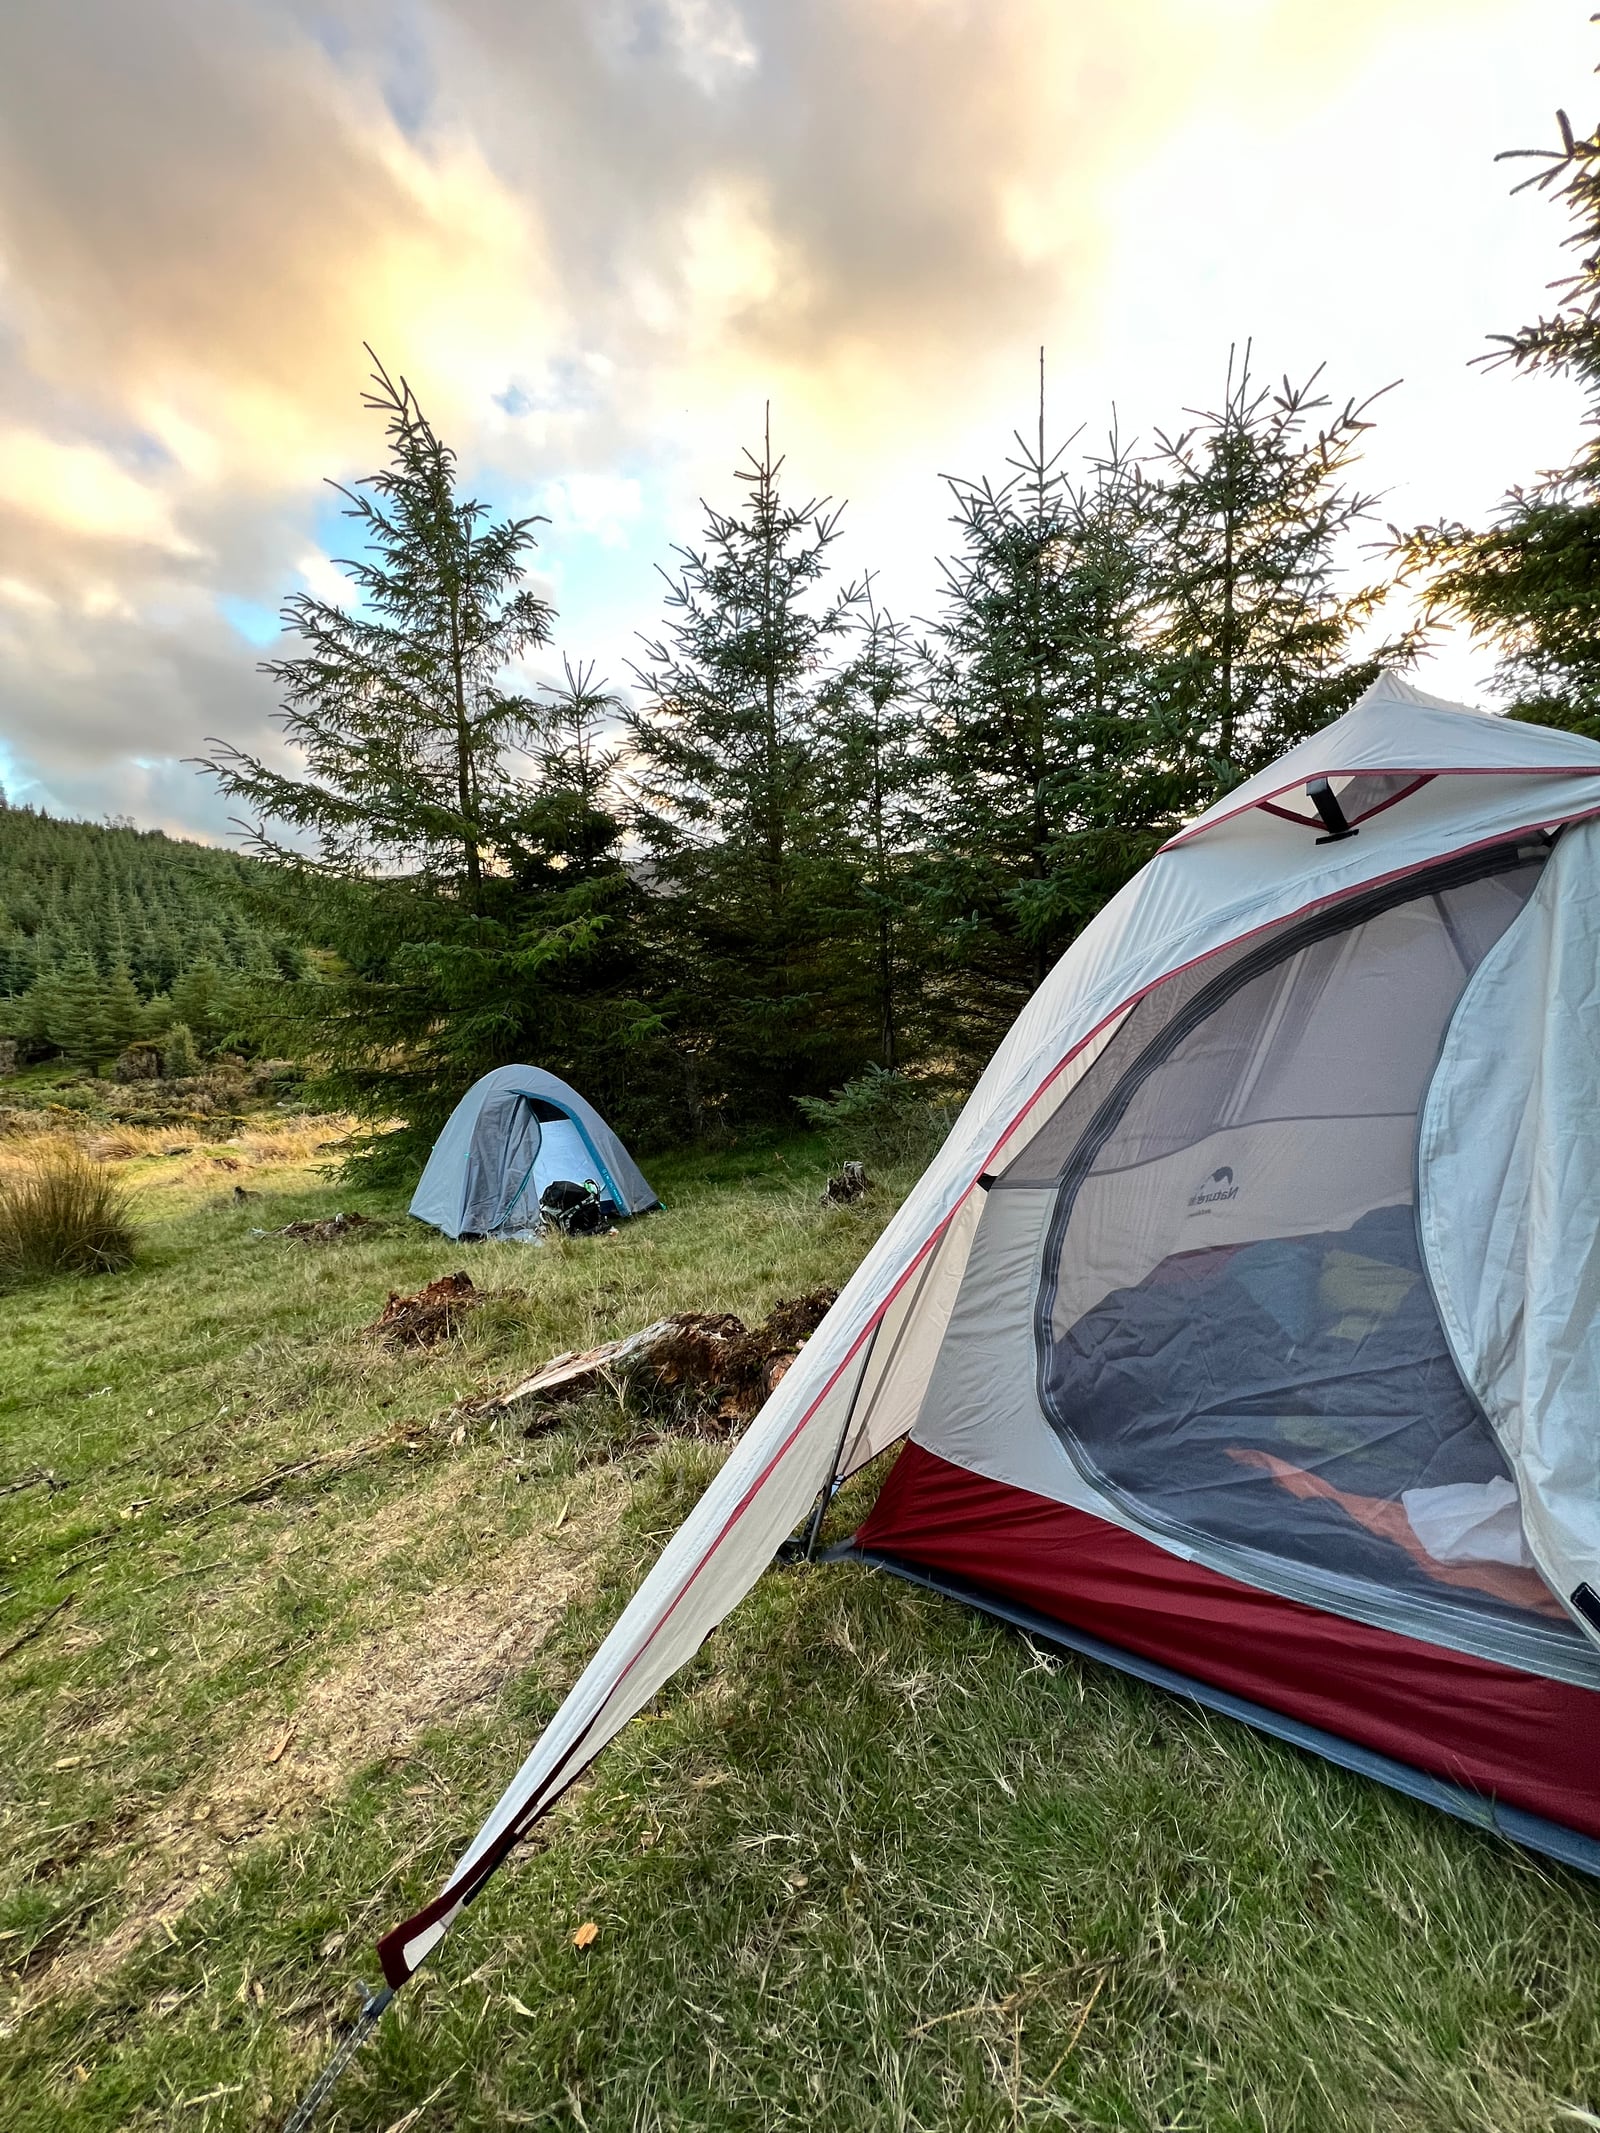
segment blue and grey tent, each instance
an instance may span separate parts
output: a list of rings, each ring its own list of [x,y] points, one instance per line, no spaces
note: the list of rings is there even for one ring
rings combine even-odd
[[[595,1109],[558,1077],[536,1067],[509,1064],[480,1078],[461,1100],[440,1134],[410,1204],[410,1213],[452,1237],[505,1234],[537,1226],[541,1194],[553,1181],[593,1182],[621,1216],[637,1215],[661,1204],[624,1146]]]

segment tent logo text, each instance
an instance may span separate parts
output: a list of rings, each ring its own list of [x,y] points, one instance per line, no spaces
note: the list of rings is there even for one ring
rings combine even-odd
[[[1188,1206],[1193,1209],[1230,1201],[1237,1197],[1240,1189],[1234,1181],[1234,1172],[1230,1166],[1222,1166],[1213,1172],[1200,1189],[1190,1196]]]

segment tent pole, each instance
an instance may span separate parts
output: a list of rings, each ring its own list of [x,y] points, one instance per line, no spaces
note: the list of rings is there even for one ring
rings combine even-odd
[[[861,1368],[841,1426],[827,1478],[820,1491],[802,1543],[788,1542],[779,1555],[786,1560],[813,1560],[827,1510],[838,1488],[838,1470],[854,1421],[861,1390],[866,1381],[879,1330],[875,1324],[862,1360]]]
[[[826,1512],[831,1503],[836,1487],[835,1476],[844,1441],[842,1436],[835,1455],[833,1467],[823,1488],[819,1493],[807,1530],[802,1550],[803,1560],[813,1561]]]

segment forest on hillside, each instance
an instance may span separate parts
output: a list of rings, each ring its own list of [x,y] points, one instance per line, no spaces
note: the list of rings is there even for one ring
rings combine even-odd
[[[0,802],[0,1036],[12,1039],[23,1060],[58,1056],[82,1065],[98,1065],[143,1042],[171,1050],[173,1029],[182,1026],[175,1052],[180,1068],[226,1039],[264,983],[304,976],[306,953],[291,929],[265,921],[250,902],[264,872],[257,861],[120,823],[102,825],[62,820]]]

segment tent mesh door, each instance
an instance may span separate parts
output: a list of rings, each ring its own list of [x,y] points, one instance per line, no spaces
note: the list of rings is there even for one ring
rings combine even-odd
[[[1543,863],[1505,851],[1289,926],[1143,1002],[1044,1137],[1003,1184],[1039,1186],[1041,1166],[1054,1161],[1056,1195],[1036,1313],[1039,1395],[1045,1415],[1086,1478],[1151,1531],[1297,1569],[1293,1590],[1360,1582],[1451,1608],[1557,1625],[1561,1613],[1524,1552],[1513,1484],[1499,1444],[1451,1364],[1418,1249],[1414,1212],[1416,1117],[1452,1011],[1472,969],[1521,908]]]

